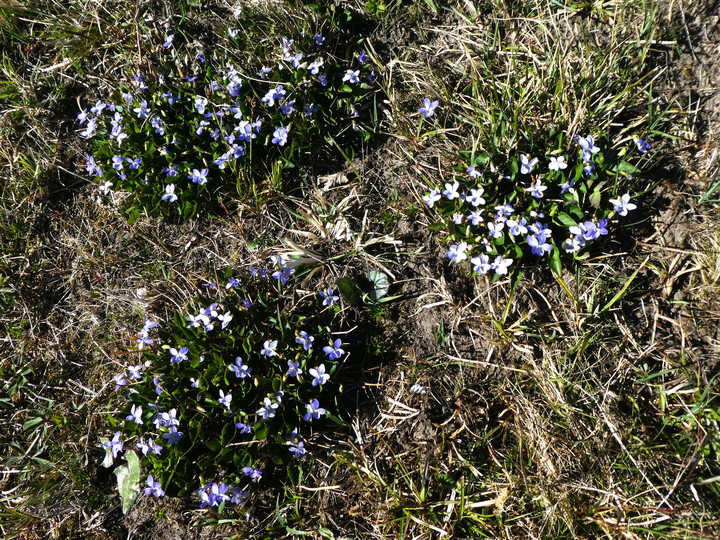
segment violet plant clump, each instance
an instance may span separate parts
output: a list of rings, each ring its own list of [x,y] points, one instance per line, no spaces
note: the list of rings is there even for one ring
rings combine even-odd
[[[220,46],[207,51],[199,50],[191,43],[184,43],[179,34],[166,38],[162,52],[153,65],[129,74],[117,84],[117,93],[93,104],[86,104],[77,116],[77,133],[92,145],[84,164],[85,173],[96,180],[101,192],[110,197],[122,191],[122,207],[132,222],[144,211],[154,216],[172,216],[187,219],[231,204],[233,198],[254,196],[259,191],[257,184],[271,178],[271,189],[291,190],[300,185],[303,168],[319,164],[324,166],[351,156],[377,129],[373,103],[378,88],[373,65],[360,48],[362,39],[328,29],[325,37],[312,27],[293,35],[277,35],[276,23],[246,9],[223,35]],[[282,171],[292,169],[296,177],[294,183],[283,178]]]
[[[602,146],[592,135],[577,136],[565,146],[561,139],[556,148],[544,155],[519,152],[500,161],[486,154],[467,156],[464,164],[442,185],[433,186],[422,198],[425,205],[440,217],[431,227],[431,231],[444,232],[448,245],[446,257],[455,266],[469,261],[473,272],[479,275],[489,275],[494,279],[516,272],[519,276],[521,262],[546,261],[558,275],[565,263],[586,257],[585,248],[606,235],[632,211],[638,208],[628,190],[637,185],[636,177],[651,145],[646,139],[641,139],[629,148],[614,150]]]
[[[159,498],[165,494],[196,497],[200,507],[221,507],[231,504],[243,505],[272,481],[297,482],[304,462],[313,457],[315,433],[322,432],[324,425],[336,426],[344,422],[334,414],[339,385],[337,371],[349,358],[348,346],[331,327],[340,305],[327,306],[319,292],[328,292],[327,284],[320,284],[314,294],[298,295],[294,286],[295,272],[284,257],[273,257],[271,268],[252,269],[241,274],[226,272],[223,284],[208,284],[190,308],[176,314],[166,325],[147,319],[136,337],[136,355],[108,386],[116,412],[109,417],[113,432],[103,445],[109,461],[121,460],[125,451],[136,451],[147,476],[143,492]],[[284,281],[273,275],[289,275]]]

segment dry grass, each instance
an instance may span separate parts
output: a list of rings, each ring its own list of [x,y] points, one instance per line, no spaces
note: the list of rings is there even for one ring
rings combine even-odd
[[[83,150],[70,143],[75,102],[99,95],[117,71],[151,58],[142,41],[163,33],[170,4],[73,2],[74,12],[55,2],[35,2],[36,9],[3,8],[0,23],[5,41],[0,89],[1,237],[4,249],[0,262],[0,413],[3,420],[0,530],[5,537],[123,537],[109,479],[96,468],[108,380],[126,360],[132,333],[147,313],[161,319],[190,300],[201,282],[214,280],[217,268],[250,266],[278,247],[320,260],[327,275],[355,275],[379,266],[395,277],[405,298],[385,310],[383,338],[393,347],[393,362],[367,373],[366,389],[377,402],[354,420],[351,433],[327,435],[327,457],[309,468],[303,485],[287,493],[277,513],[259,517],[254,530],[269,537],[287,534],[286,525],[320,536],[319,524],[339,537],[380,538],[496,537],[501,538],[694,538],[720,534],[718,476],[720,406],[717,400],[719,250],[717,207],[696,205],[697,196],[666,185],[663,192],[676,202],[638,237],[632,253],[596,257],[560,283],[536,268],[516,290],[506,281],[491,283],[445,270],[434,242],[423,232],[431,217],[408,212],[428,184],[444,180],[460,150],[512,149],[552,124],[569,134],[595,127],[621,141],[653,125],[645,114],[656,98],[646,93],[666,68],[641,69],[644,60],[667,52],[655,2],[596,2],[587,14],[539,1],[520,8],[480,3],[458,2],[452,11],[432,10],[432,2],[417,3],[408,12],[389,2],[384,25],[414,27],[416,42],[392,59],[371,40],[368,50],[383,62],[392,139],[367,168],[358,160],[343,180],[319,179],[317,192],[303,200],[271,195],[265,209],[242,208],[237,215],[177,227],[142,219],[131,228],[82,183],[77,165]],[[419,134],[415,109],[425,95],[442,99],[437,129]],[[717,148],[707,142],[697,173],[709,187],[717,175]],[[679,146],[709,133],[691,122],[682,125]],[[385,226],[379,216],[387,208],[395,209],[393,226]],[[133,32],[112,30],[126,20]],[[390,200],[390,179],[397,188],[396,200]],[[418,23],[431,15],[438,24]]]

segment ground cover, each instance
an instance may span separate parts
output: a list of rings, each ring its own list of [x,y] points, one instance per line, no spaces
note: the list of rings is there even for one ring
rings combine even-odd
[[[600,2],[353,2],[141,3],[39,1],[0,8],[3,38],[0,147],[2,158],[2,418],[1,530],[7,538],[318,537],[322,538],[549,537],[699,538],[718,534],[717,265],[717,69],[717,14],[710,3]],[[154,93],[158,74],[180,85]],[[321,104],[317,124],[301,107]],[[178,98],[179,113],[162,100],[168,91]],[[330,70],[328,87],[318,82],[322,68]],[[188,72],[203,70],[202,85]]]

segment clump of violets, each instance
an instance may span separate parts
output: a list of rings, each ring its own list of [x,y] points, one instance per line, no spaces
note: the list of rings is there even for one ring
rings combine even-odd
[[[83,165],[86,174],[97,180],[101,192],[111,198],[116,190],[129,194],[121,199],[131,222],[145,210],[155,216],[177,216],[187,219],[218,206],[218,199],[229,204],[243,186],[237,178],[264,177],[278,165],[291,167],[311,157],[327,160],[344,158],[337,150],[339,144],[345,155],[360,147],[378,128],[369,106],[377,89],[373,67],[365,51],[357,50],[362,38],[341,37],[352,42],[333,43],[318,33],[306,30],[292,36],[278,36],[270,19],[262,26],[248,9],[221,34],[225,42],[211,52],[198,51],[195,44],[182,42],[178,34],[168,33],[158,43],[164,49],[158,61],[144,73],[129,73],[117,83],[116,93],[81,109],[77,116],[77,133],[93,146]],[[250,181],[244,195],[252,194]]]
[[[327,284],[317,287],[317,295],[304,295],[299,303],[291,284],[296,272],[281,273],[293,264],[284,255],[273,256],[268,267],[224,275],[225,282],[203,283],[202,293],[192,305],[166,322],[145,320],[135,340],[137,358],[132,358],[122,372],[113,378],[108,388],[114,395],[113,407],[121,410],[112,421],[120,427],[103,445],[110,459],[118,459],[126,449],[136,450],[149,473],[141,489],[149,496],[196,494],[201,507],[219,508],[226,505],[245,505],[269,471],[271,477],[312,457],[313,436],[332,415],[328,407],[339,384],[335,379],[336,371],[349,355],[342,339],[334,336],[330,325],[335,311],[326,309],[339,299]],[[278,321],[278,313],[292,313],[288,320]],[[277,271],[287,277],[284,281],[277,277]],[[328,345],[316,347],[317,340]]]
[[[650,147],[647,139],[639,139],[634,152],[617,152],[605,150],[593,135],[576,136],[565,151],[555,150],[544,156],[522,152],[508,157],[498,164],[487,155],[477,156],[461,166],[455,176],[432,188],[422,196],[423,203],[439,215],[440,221],[433,225],[433,230],[447,230],[448,247],[445,256],[453,266],[468,262],[476,275],[503,276],[517,268],[520,260],[546,260],[556,273],[560,271],[564,254],[576,256],[590,244],[609,234],[612,224],[637,208],[629,193],[617,193],[624,185],[628,185],[638,170],[635,164]]]

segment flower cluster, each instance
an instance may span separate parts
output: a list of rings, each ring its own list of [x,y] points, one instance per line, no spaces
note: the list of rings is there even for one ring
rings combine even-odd
[[[120,84],[114,99],[98,101],[78,114],[78,135],[93,142],[94,152],[86,157],[85,170],[89,176],[97,178],[101,192],[110,195],[116,190],[130,192],[126,202],[129,215],[134,220],[143,208],[154,215],[195,217],[200,203],[208,207],[219,199],[237,195],[237,177],[248,177],[258,170],[264,175],[276,162],[291,164],[312,156],[328,156],[336,152],[336,145],[341,144],[345,153],[360,145],[376,129],[372,119],[359,113],[375,91],[375,75],[365,53],[338,58],[331,51],[348,48],[330,46],[324,36],[305,34],[272,40],[252,23],[242,32],[229,28],[226,44],[207,56],[201,52],[186,56],[189,49],[166,35],[164,56],[151,71],[152,75],[136,74]],[[240,52],[254,50],[252,58]]]
[[[323,405],[330,402],[324,394],[336,390],[335,373],[347,355],[342,338],[333,338],[328,324],[334,312],[333,304],[340,300],[331,287],[324,286],[298,304],[293,287],[284,286],[296,275],[285,256],[273,256],[270,267],[249,270],[245,276],[227,275],[224,286],[207,282],[195,308],[176,313],[172,321],[162,326],[146,319],[137,339],[137,351],[143,361],[131,362],[122,373],[113,378],[115,398],[121,404],[122,427],[103,445],[114,460],[126,449],[138,449],[144,462],[152,469],[143,492],[158,497],[170,489],[179,494],[189,493],[189,485],[200,498],[201,506],[218,506],[224,502],[242,504],[251,496],[251,484],[262,482],[264,468],[276,466],[278,455],[285,456],[285,468],[308,457],[313,426],[330,415]],[[290,320],[278,320],[277,315],[285,312],[294,314]],[[218,470],[224,470],[225,481],[216,480]],[[246,445],[249,441],[264,441],[263,445]]]
[[[619,158],[619,154],[601,150],[592,135],[575,138],[576,147],[565,154],[555,153],[544,159],[524,154],[508,158],[506,175],[502,175],[487,155],[476,158],[465,171],[443,185],[432,189],[422,197],[426,205],[437,210],[443,219],[431,227],[435,230],[447,229],[451,242],[445,257],[456,265],[468,260],[477,274],[507,275],[515,261],[523,257],[547,258],[555,271],[561,269],[560,252],[576,254],[592,241],[606,235],[614,214],[623,217],[636,208],[627,192],[616,198],[606,196],[615,193],[639,170],[633,165]],[[641,153],[650,147],[647,141],[638,141],[638,148]],[[428,111],[429,102],[422,108]]]

